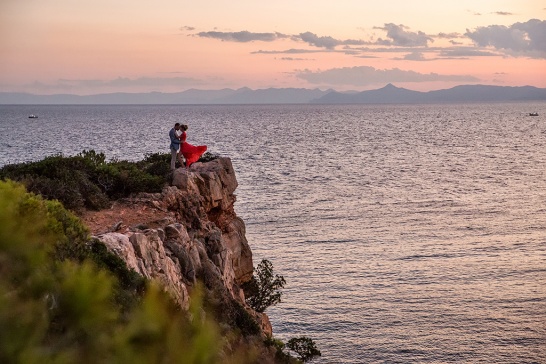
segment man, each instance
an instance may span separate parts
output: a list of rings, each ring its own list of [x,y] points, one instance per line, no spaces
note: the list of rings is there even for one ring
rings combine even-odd
[[[170,165],[171,171],[174,171],[176,163],[177,155],[180,148],[180,140],[179,140],[176,132],[180,129],[180,123],[176,122],[174,126],[169,132],[169,136],[171,141],[170,145],[171,153],[171,161]]]

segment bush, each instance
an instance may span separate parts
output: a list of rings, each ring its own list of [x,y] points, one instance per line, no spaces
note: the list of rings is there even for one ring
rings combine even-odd
[[[170,171],[170,165],[171,153],[154,153],[152,154],[147,154],[143,160],[137,163],[138,167],[151,175],[165,177],[169,175]]]
[[[67,208],[74,210],[85,208],[97,210],[110,206],[110,200],[128,196],[133,193],[146,192],[160,192],[166,182],[169,171],[169,163],[166,154],[155,154],[149,155],[141,162],[116,161],[106,162],[104,154],[91,151],[84,151],[80,154],[72,157],[65,157],[58,155],[45,158],[42,161],[8,165],[0,169],[0,179],[10,179],[23,183],[29,191],[42,195],[47,199],[57,199]]]
[[[268,347],[273,347],[275,350],[275,358],[278,363],[284,363],[288,364],[294,361],[294,360],[289,354],[284,351],[285,347],[284,341],[283,343],[282,340],[276,339],[272,337],[267,337],[265,341],[264,339],[264,344]]]
[[[290,339],[286,345],[289,349],[293,351],[297,354],[299,359],[303,362],[306,362],[311,360],[318,356],[321,356],[321,352],[317,348],[313,340],[310,338],[302,336],[302,337]]]
[[[160,192],[168,179],[170,172],[170,153],[159,153],[147,154],[143,160],[136,162],[117,160],[107,162],[104,154],[85,150],[81,153],[71,157],[65,157],[58,155],[47,157],[40,161],[8,165],[0,168],[0,180],[9,179],[23,183],[28,191],[41,195],[45,198],[59,200],[66,208],[76,211],[83,208],[98,210],[106,208],[111,205],[110,200],[126,197],[132,194],[142,192]],[[218,155],[207,152],[201,157],[200,162],[206,162],[218,158]]]
[[[100,268],[108,271],[114,275],[117,279],[114,292],[114,298],[123,313],[129,311],[136,306],[146,292],[146,286],[147,282],[144,277],[134,271],[129,269],[124,261],[118,256],[108,251],[105,245],[101,242],[97,240],[93,240],[89,243],[90,251],[89,258]]]
[[[247,304],[258,312],[264,312],[266,308],[281,302],[282,291],[280,291],[286,283],[283,276],[273,275],[273,270],[272,263],[264,258],[255,269],[255,273],[250,281],[243,284],[243,288]]]
[[[138,289],[144,283],[128,271],[123,262],[109,254],[104,247],[86,240],[86,232],[75,217],[57,202],[45,201],[40,197],[27,193],[23,187],[13,182],[0,182],[0,363],[85,363],[214,363],[232,361],[220,337],[218,327],[203,312],[200,290],[195,288],[190,301],[190,316],[175,306],[169,296],[156,284],[147,281],[145,291],[126,307],[122,307],[116,297],[117,292]]]
[[[260,332],[260,328],[258,324],[254,318],[241,304],[234,300],[233,300],[231,304],[234,313],[233,322],[233,327],[238,328],[243,336],[258,335]]]
[[[203,163],[211,161],[219,158],[220,157],[218,154],[214,154],[210,152],[206,151],[199,159],[198,162],[203,162]]]

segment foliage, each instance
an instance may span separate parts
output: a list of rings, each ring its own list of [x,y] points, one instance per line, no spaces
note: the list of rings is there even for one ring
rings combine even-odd
[[[199,159],[198,162],[203,162],[203,163],[211,161],[219,158],[219,156],[218,154],[214,154],[210,152],[206,151]]]
[[[59,260],[72,259],[80,262],[89,257],[90,252],[88,247],[89,231],[77,217],[72,213],[64,208],[62,204],[58,201],[43,201],[46,211],[47,221],[46,219],[47,229],[56,234],[56,240],[54,246],[54,252],[55,258]]]
[[[143,161],[137,162],[119,161],[115,160],[107,162],[103,153],[92,151],[83,151],[78,156],[66,157],[59,155],[47,157],[40,161],[9,165],[0,168],[0,179],[11,179],[23,183],[29,191],[42,195],[45,199],[56,199],[62,202],[65,207],[74,210],[83,208],[98,209],[110,206],[110,200],[128,196],[132,193],[145,192],[159,192],[165,183],[169,170],[169,164],[166,154],[150,154]]]
[[[189,315],[179,309],[158,285],[138,279],[98,243],[86,240],[87,233],[75,217],[57,202],[45,201],[40,197],[26,192],[22,186],[10,181],[0,183],[0,363],[95,363],[99,362],[112,363],[214,363],[231,361],[222,346],[218,328],[203,311],[200,290],[196,288],[192,294]],[[130,293],[140,289],[131,305],[123,305],[117,297],[123,291]]]
[[[277,362],[282,363],[290,363],[295,360],[287,353],[284,350],[286,346],[282,340],[276,339],[272,337],[267,337],[265,341],[264,339],[264,344],[269,347],[273,347],[275,350],[275,358]]]
[[[260,334],[260,328],[256,320],[240,303],[233,299],[229,293],[225,289],[221,280],[208,281],[206,277],[203,282],[208,289],[205,292],[204,302],[208,311],[213,314],[217,322],[224,326],[228,326],[238,331],[242,336],[247,337]]]
[[[155,176],[167,176],[170,172],[170,165],[171,153],[153,153],[151,154],[147,154],[142,161],[137,162],[137,166],[145,172]]]
[[[285,364],[307,362],[312,360],[318,356],[321,356],[321,352],[317,349],[316,345],[312,339],[307,337],[302,336],[302,337],[290,339],[287,344],[278,339],[271,337],[266,338],[264,342],[266,346],[275,348],[275,357],[278,363],[287,363]],[[285,349],[288,349],[297,354],[297,360]]]
[[[258,265],[251,280],[243,285],[246,301],[249,305],[251,307],[258,312],[264,312],[269,307],[281,302],[282,291],[279,290],[285,286],[286,282],[283,276],[273,274],[273,270],[272,263],[264,258]]]
[[[99,268],[107,270],[117,278],[114,293],[114,299],[121,309],[123,314],[136,306],[146,291],[146,279],[142,276],[133,270],[130,270],[122,259],[116,255],[108,251],[106,247],[102,242],[93,239],[89,243],[89,253],[88,258],[92,260]]]
[[[10,179],[23,183],[28,191],[41,195],[45,198],[59,200],[67,209],[76,210],[87,208],[97,210],[110,207],[110,200],[129,196],[130,194],[142,192],[160,192],[168,179],[170,172],[170,153],[155,153],[145,155],[143,160],[136,162],[121,160],[106,161],[105,154],[92,151],[84,151],[76,156],[66,157],[59,155],[47,157],[40,161],[8,165],[0,168],[0,180]],[[199,161],[205,162],[217,159],[218,155],[206,152]]]
[[[317,349],[316,345],[312,339],[307,337],[302,336],[302,337],[290,339],[286,345],[289,349],[293,351],[297,354],[299,359],[303,362],[307,362],[313,359],[318,356],[321,356],[321,352]]]
[[[261,332],[258,324],[248,311],[239,303],[233,300],[230,305],[234,314],[233,315],[233,321],[232,326],[238,328],[244,336],[257,335]]]

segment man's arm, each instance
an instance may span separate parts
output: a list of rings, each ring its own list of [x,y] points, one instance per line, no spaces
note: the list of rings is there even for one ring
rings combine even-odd
[[[171,143],[178,144],[180,144],[180,140],[178,139],[174,130],[175,129],[171,129],[169,133],[170,139],[171,139]]]

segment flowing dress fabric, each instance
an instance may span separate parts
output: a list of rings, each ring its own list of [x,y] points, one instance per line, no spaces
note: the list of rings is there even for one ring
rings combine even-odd
[[[188,167],[195,162],[198,161],[202,154],[207,150],[207,146],[203,145],[204,146],[195,146],[190,144],[186,142],[187,135],[185,130],[180,137],[181,143],[180,153],[183,155],[186,161],[186,167]]]

